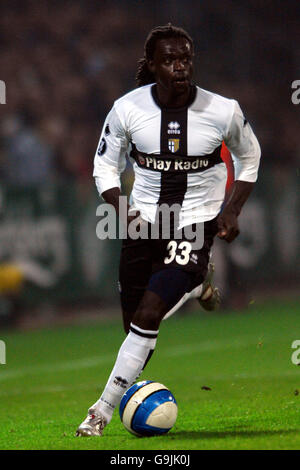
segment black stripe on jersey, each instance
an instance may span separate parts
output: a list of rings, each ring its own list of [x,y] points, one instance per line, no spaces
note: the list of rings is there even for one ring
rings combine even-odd
[[[178,109],[167,108],[161,107],[161,124],[160,147],[161,153],[165,155],[174,155],[187,156],[187,131],[188,125],[187,121],[188,105]],[[158,203],[159,205],[165,203],[169,205],[176,204],[182,205],[187,188],[187,174],[183,172],[169,173],[171,172],[161,172],[161,188]],[[178,133],[174,134],[170,134],[170,131],[175,125]],[[154,99],[157,99],[155,86],[152,86]],[[194,87],[191,90],[191,95],[195,94]]]

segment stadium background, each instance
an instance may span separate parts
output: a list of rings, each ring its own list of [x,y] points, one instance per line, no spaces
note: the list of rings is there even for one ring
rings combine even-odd
[[[299,223],[299,106],[292,103],[292,81],[299,80],[300,6],[298,1],[257,0],[185,1],[176,0],[52,1],[0,1],[0,79],[6,83],[6,103],[0,106],[0,449],[85,449],[140,450],[243,449],[300,449],[300,430],[299,331],[300,302]],[[220,313],[201,311],[197,302],[191,302],[161,325],[156,352],[140,378],[163,382],[175,395],[178,405],[178,419],[173,429],[163,438],[137,439],[124,429],[116,412],[102,439],[78,439],[73,435],[89,407],[102,392],[124,334],[121,325],[117,280],[120,241],[98,241],[96,234],[98,197],[92,176],[93,159],[103,121],[114,100],[133,88],[137,61],[142,55],[145,38],[151,28],[169,21],[186,29],[194,39],[196,52],[195,81],[204,88],[238,100],[259,139],[262,149],[262,159],[258,183],[241,216],[241,235],[231,246],[216,240],[214,255],[217,267],[217,283],[221,286],[224,302]],[[128,167],[123,179],[124,188],[128,192],[132,183],[132,171]],[[108,455],[101,453],[103,463]]]
[[[0,106],[0,326],[37,326],[67,321],[80,317],[112,315],[119,312],[117,279],[120,244],[118,240],[99,241],[96,236],[96,208],[100,202],[92,176],[93,159],[103,121],[114,100],[133,88],[137,62],[142,55],[145,38],[152,27],[170,22],[186,29],[194,39],[196,53],[195,82],[202,87],[228,97],[237,99],[254,129],[262,148],[262,158],[259,181],[241,217],[241,236],[230,246],[217,240],[214,252],[217,269],[217,280],[224,298],[223,308],[235,308],[245,312],[248,305],[270,296],[282,298],[296,296],[300,286],[299,239],[300,230],[299,163],[300,159],[299,134],[299,107],[291,102],[291,83],[299,77],[299,2],[255,1],[169,1],[71,1],[12,1],[0,3],[1,78],[6,84],[6,104]],[[124,190],[128,193],[132,182],[132,172],[129,165],[123,177]],[[186,313],[196,305],[190,304],[181,311]]]

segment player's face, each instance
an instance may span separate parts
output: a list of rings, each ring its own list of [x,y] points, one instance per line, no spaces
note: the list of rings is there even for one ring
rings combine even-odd
[[[173,92],[175,94],[181,94],[187,92],[189,89],[193,71],[193,53],[190,43],[184,38],[170,38],[166,39],[162,39],[157,41],[153,59],[148,62],[149,69],[155,76],[157,84],[163,88]]]

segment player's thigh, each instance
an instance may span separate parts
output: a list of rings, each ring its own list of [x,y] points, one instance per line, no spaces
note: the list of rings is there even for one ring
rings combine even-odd
[[[214,237],[218,230],[216,219],[206,222],[202,226],[204,230],[203,243],[202,248],[194,247],[191,241],[184,236],[180,239],[138,240],[126,240],[123,244],[120,266],[120,275],[121,301],[125,331],[128,331],[130,323],[134,319],[144,328],[159,324],[165,313],[174,307],[186,293],[202,283],[206,276],[210,253]]]
[[[193,224],[187,231],[183,230],[180,239],[172,239],[152,240],[153,274],[165,270],[170,270],[168,274],[163,276],[166,278],[171,277],[173,281],[169,283],[177,290],[178,294],[182,295],[183,287],[188,293],[195,287],[203,282],[206,277],[211,250],[214,238],[218,230],[216,218],[202,224]],[[192,233],[196,233],[194,239],[187,238]],[[183,273],[180,279],[180,272],[186,273],[184,277]],[[182,281],[182,289],[179,285]]]
[[[150,277],[146,292],[149,291],[155,293],[164,302],[165,310],[160,310],[162,311],[153,313],[163,317],[173,306],[177,304],[186,293],[190,291],[193,281],[193,274],[185,271],[177,267],[169,267],[156,272]]]
[[[141,328],[148,330],[157,330],[161,321],[165,315],[181,298],[189,288],[191,280],[190,275],[182,270],[175,268],[166,268],[151,275],[148,285],[135,313],[133,317],[133,323]]]
[[[151,249],[149,245],[149,240],[144,240],[140,239],[136,240],[127,239],[123,241],[120,260],[119,273],[119,281],[120,297],[123,316],[123,320],[125,331],[128,331],[130,323],[145,292],[152,270]]]

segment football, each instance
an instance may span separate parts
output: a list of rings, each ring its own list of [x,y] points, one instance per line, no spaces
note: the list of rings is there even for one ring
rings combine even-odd
[[[148,380],[139,382],[130,387],[124,394],[121,400],[119,411],[121,420],[127,430],[132,433],[138,436],[148,436],[161,435],[166,433],[174,426],[177,416],[177,404],[175,398],[168,388],[160,383]]]

